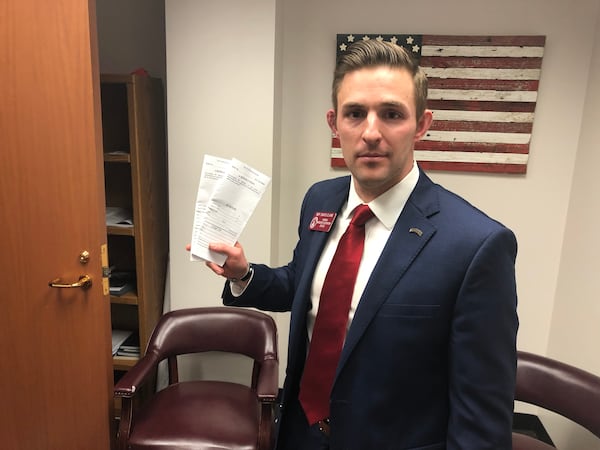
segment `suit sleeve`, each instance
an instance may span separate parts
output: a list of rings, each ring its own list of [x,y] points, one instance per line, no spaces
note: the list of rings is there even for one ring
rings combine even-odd
[[[299,240],[294,251],[292,261],[284,267],[272,268],[263,264],[253,264],[254,274],[251,282],[241,296],[236,297],[232,295],[229,282],[226,282],[222,295],[223,303],[228,306],[254,307],[259,309],[268,311],[285,312],[291,310],[293,300],[297,283],[296,277],[297,273],[297,261],[302,259],[301,254],[306,245],[303,234],[307,228],[306,215],[306,206],[315,189],[311,188],[307,193],[302,204],[298,229]]]
[[[448,351],[450,412],[447,443],[447,449],[511,449],[512,420],[516,371],[516,336],[518,327],[515,273],[515,262],[517,246],[514,234],[505,227],[487,237],[476,251],[467,271],[456,301]]]
[[[232,295],[229,282],[226,282],[222,295],[224,305],[229,306],[254,307],[262,310],[280,312],[290,311],[293,298],[293,292],[291,275],[293,272],[290,265],[274,269],[262,264],[253,264],[254,272],[252,281],[241,296],[236,297]]]

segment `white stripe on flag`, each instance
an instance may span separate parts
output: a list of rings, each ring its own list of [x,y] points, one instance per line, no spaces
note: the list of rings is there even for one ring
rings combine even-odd
[[[533,122],[534,117],[534,113],[505,112],[487,111],[472,111],[450,110],[432,110],[433,114],[434,120],[470,121],[491,122],[501,122],[524,123],[528,123]]]
[[[479,101],[518,102],[536,102],[537,98],[537,92],[533,91],[508,91],[486,90],[467,90],[445,89],[429,89],[428,100],[456,100]]]
[[[453,56],[476,57],[535,57],[540,58],[543,57],[544,47],[498,46],[486,46],[468,45],[446,46],[422,45],[421,52],[421,56],[437,56],[446,57]]]
[[[471,152],[434,151],[415,151],[415,160],[420,161],[445,162],[482,163],[511,164],[527,164],[528,158],[528,154],[497,153]]]
[[[466,79],[482,79],[505,80],[539,80],[541,71],[538,69],[514,69],[492,68],[435,68],[424,66],[422,68],[428,78],[440,78],[445,79],[449,78]]]
[[[453,131],[441,131],[429,130],[421,140],[426,141],[457,142],[488,143],[517,144],[528,144],[530,140],[531,135],[527,133],[509,133],[487,132],[475,132]]]

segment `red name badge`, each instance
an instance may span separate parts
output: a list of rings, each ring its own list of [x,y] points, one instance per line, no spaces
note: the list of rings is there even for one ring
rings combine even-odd
[[[309,229],[315,231],[328,232],[330,231],[334,221],[337,214],[332,212],[316,212],[309,225]]]

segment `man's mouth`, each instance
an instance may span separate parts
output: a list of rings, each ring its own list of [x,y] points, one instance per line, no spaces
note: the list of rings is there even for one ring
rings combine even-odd
[[[383,158],[387,155],[383,152],[362,152],[357,155],[357,158],[364,159],[369,159],[374,158],[372,159]]]

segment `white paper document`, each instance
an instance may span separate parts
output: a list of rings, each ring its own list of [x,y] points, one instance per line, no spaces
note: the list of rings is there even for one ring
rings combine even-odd
[[[197,194],[192,236],[190,256],[191,261],[203,260],[213,262],[219,265],[223,265],[226,259],[225,255],[209,251],[208,243],[223,243],[234,246],[270,182],[271,178],[236,159],[228,159],[205,155]]]

